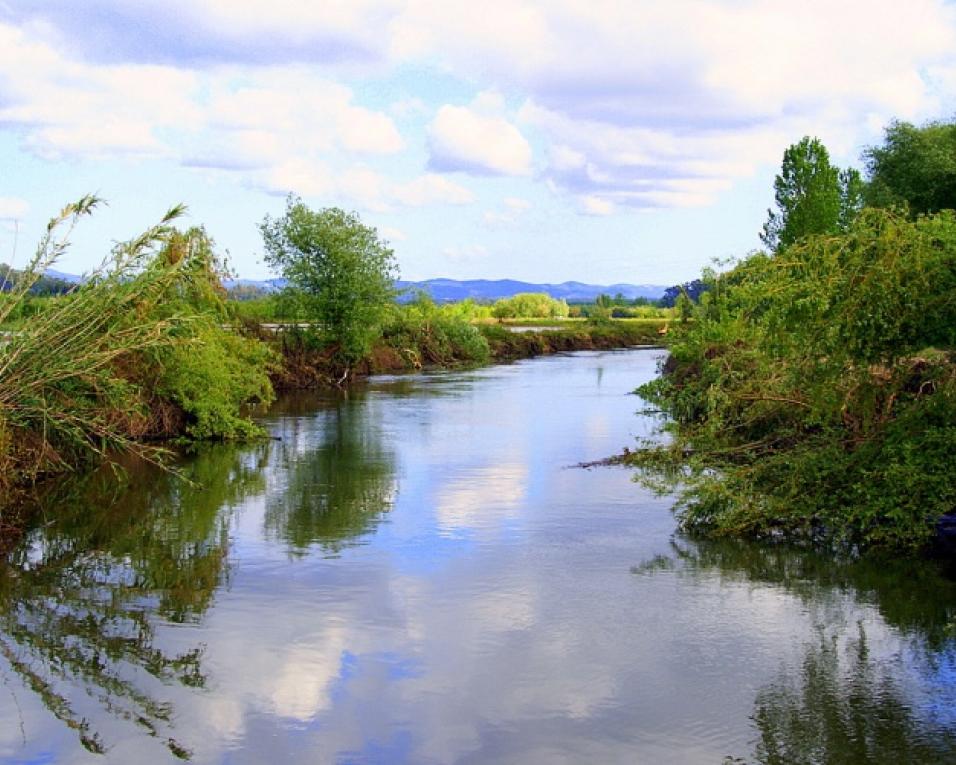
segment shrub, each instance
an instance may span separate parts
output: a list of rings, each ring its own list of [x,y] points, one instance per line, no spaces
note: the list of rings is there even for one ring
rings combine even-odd
[[[419,364],[446,364],[454,362],[483,363],[489,359],[489,346],[481,332],[456,312],[445,307],[438,307],[428,296],[421,296],[417,301],[403,306],[392,306],[383,329],[383,338],[387,344],[416,358]]]
[[[823,537],[856,545],[918,547],[931,537],[939,517],[956,509],[956,494],[944,477],[951,472],[951,450],[956,441],[956,366],[951,350],[956,342],[956,219],[951,212],[911,221],[883,211],[866,210],[844,235],[811,237],[772,257],[758,253],[714,281],[707,300],[692,309],[694,321],[677,326],[664,376],[639,390],[671,417],[672,444],[643,452],[635,460],[646,466],[667,467],[683,481],[682,522],[688,527],[726,533],[776,534],[781,532]],[[673,472],[687,462],[686,472]]]
[[[50,471],[69,469],[90,459],[108,459],[112,450],[129,451],[155,461],[160,454],[138,438],[155,433],[153,406],[181,406],[205,424],[195,434],[206,436],[239,435],[238,405],[244,393],[266,400],[270,392],[262,384],[265,355],[219,329],[221,300],[211,242],[199,228],[179,233],[171,225],[184,209],[176,206],[156,225],[131,241],[116,246],[103,264],[65,296],[50,299],[43,311],[8,337],[0,349],[0,442],[8,469],[0,474],[0,482],[6,485]],[[35,255],[0,305],[0,326],[15,313],[36,280],[66,250],[70,230],[99,204],[96,197],[83,197],[51,221]],[[202,369],[209,383],[215,364],[239,391],[230,397],[234,418],[225,416],[219,387],[185,386],[186,367],[197,373]],[[161,399],[164,383],[179,400]],[[241,359],[257,364],[242,368],[231,352],[242,353]],[[203,395],[210,396],[213,403],[205,405]]]

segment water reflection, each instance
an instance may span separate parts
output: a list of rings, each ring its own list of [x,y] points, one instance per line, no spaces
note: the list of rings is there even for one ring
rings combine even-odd
[[[276,411],[278,440],[243,448],[224,446],[205,448],[183,461],[178,476],[138,463],[128,464],[122,477],[105,470],[81,480],[49,489],[37,502],[36,526],[0,566],[0,652],[9,667],[58,719],[75,731],[86,750],[102,754],[110,744],[100,731],[105,714],[163,740],[171,754],[186,759],[192,753],[173,734],[174,708],[164,697],[169,684],[198,689],[207,686],[203,643],[168,648],[156,631],[161,624],[198,624],[231,578],[231,526],[237,509],[264,502],[263,529],[301,555],[314,544],[327,554],[337,553],[374,527],[393,502],[396,489],[394,460],[361,397],[339,400],[301,397],[286,400]],[[302,673],[280,680],[275,702],[285,710],[302,705]],[[315,647],[298,646],[304,660],[294,665],[313,664]],[[339,641],[336,647],[325,646],[321,654],[341,652],[345,646]],[[92,699],[101,711],[89,707]]]
[[[180,623],[197,619],[206,611],[227,574],[228,534],[221,508],[263,487],[259,472],[244,465],[235,451],[216,449],[197,456],[187,468],[188,482],[143,465],[131,465],[119,491],[115,474],[106,470],[61,489],[52,489],[41,504],[57,508],[57,523],[40,523],[0,566],[0,651],[10,667],[57,718],[76,731],[83,746],[91,752],[103,753],[107,744],[83,709],[90,698],[106,713],[140,727],[151,736],[162,738],[172,754],[185,759],[190,754],[171,733],[172,706],[156,698],[157,681],[197,688],[205,685],[200,644],[173,654],[157,644],[154,626],[157,619]]]
[[[329,404],[308,420],[286,418],[280,424],[281,440],[274,445],[273,464],[282,472],[277,485],[268,495],[265,522],[267,533],[286,542],[295,554],[303,554],[313,545],[318,545],[326,554],[336,554],[371,530],[391,508],[396,494],[395,457],[385,446],[374,410],[361,397],[355,395]]]
[[[241,449],[226,446],[203,451],[182,463],[191,484],[132,467],[125,489],[105,476],[46,499],[47,512],[0,573],[0,761],[96,761],[79,743],[118,762],[166,763],[171,754],[211,763],[300,762],[304,763],[649,762],[848,763],[952,761],[956,713],[956,586],[928,562],[842,560],[786,548],[675,539],[669,500],[641,491],[624,468],[580,470],[569,466],[613,453],[653,428],[629,390],[655,372],[652,352],[564,357],[475,371],[380,380],[346,398],[298,396],[283,400],[263,422],[276,439]]]
[[[821,763],[936,763],[956,761],[956,636],[953,629],[956,613],[956,583],[940,575],[937,565],[904,560],[840,559],[790,547],[753,544],[737,540],[684,540],[672,541],[670,555],[659,554],[633,569],[635,574],[652,575],[663,572],[699,581],[717,575],[720,580],[778,587],[802,600],[812,621],[812,636],[800,646],[801,658],[793,663],[782,662],[776,678],[757,690],[751,718],[757,734],[752,757],[762,765],[807,765]],[[902,643],[887,647],[884,627],[853,606],[870,603],[879,613],[884,623],[898,630]],[[726,763],[746,763],[747,759],[728,756]]]
[[[951,647],[956,636],[956,580],[944,574],[942,567],[931,561],[882,557],[838,557],[821,552],[784,545],[756,544],[743,540],[674,538],[669,544],[669,554],[658,554],[632,569],[634,573],[652,573],[656,571],[675,571],[683,577],[706,578],[716,573],[725,582],[747,582],[778,586],[807,605],[819,608],[825,603],[843,600],[849,592],[856,602],[874,605],[887,623],[905,633],[917,636],[934,650]]]
[[[758,762],[768,765],[809,765],[815,763],[846,763],[932,765],[956,761],[956,738],[950,726],[940,724],[923,710],[914,707],[897,674],[873,658],[864,624],[859,623],[855,638],[845,641],[821,627],[816,641],[806,646],[804,659],[797,672],[782,672],[779,678],[758,692],[754,706],[753,720],[759,732],[755,755]]]

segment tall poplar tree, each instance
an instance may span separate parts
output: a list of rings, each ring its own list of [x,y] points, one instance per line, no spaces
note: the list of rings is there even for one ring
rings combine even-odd
[[[832,233],[839,230],[841,206],[839,169],[831,164],[828,151],[818,138],[804,137],[801,141],[788,147],[784,154],[781,170],[774,182],[776,210],[768,210],[768,218],[761,234],[761,240],[771,250],[777,251],[810,234]]]

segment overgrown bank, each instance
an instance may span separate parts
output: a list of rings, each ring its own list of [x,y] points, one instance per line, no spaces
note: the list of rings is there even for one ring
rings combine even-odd
[[[457,318],[441,317],[441,309],[425,300],[396,310],[397,317],[385,325],[381,337],[374,341],[368,354],[349,368],[347,378],[351,381],[372,375],[412,372],[424,369],[445,369],[505,362],[564,352],[617,349],[659,343],[664,321],[580,323],[569,328],[516,332],[501,324],[474,325]],[[292,330],[271,339],[283,361],[272,371],[272,383],[276,390],[340,386],[343,382],[343,371],[332,346],[324,345],[307,334]]]
[[[956,213],[920,209],[903,194],[892,209],[840,210],[837,175],[827,168],[824,151],[820,168],[792,167],[778,178],[778,198],[789,238],[772,252],[752,254],[727,273],[706,273],[707,288],[693,308],[694,320],[670,334],[671,355],[660,378],[639,390],[668,416],[669,441],[631,454],[628,461],[645,469],[643,481],[680,489],[680,519],[685,528],[714,534],[797,537],[860,548],[922,549],[933,540],[944,521],[956,514],[956,482],[952,481],[956,445]],[[888,130],[888,147],[870,153],[879,161],[869,171],[882,196],[888,192],[884,162],[901,154],[892,143],[899,127]],[[956,125],[944,133],[950,148],[931,156],[956,158]],[[949,171],[947,208],[956,201]],[[906,172],[922,172],[923,164],[908,160]],[[923,189],[923,183],[895,184],[897,189]],[[825,180],[833,185],[819,205]],[[938,125],[926,134],[935,141]]]
[[[242,410],[245,405],[272,401],[269,373],[277,359],[269,347],[225,328],[226,308],[219,284],[220,269],[211,241],[200,228],[179,231],[171,225],[183,210],[176,207],[156,225],[134,239],[116,246],[98,269],[64,295],[49,299],[40,312],[5,334],[0,347],[0,497],[8,497],[16,486],[105,459],[118,452],[132,452],[154,462],[163,456],[153,442],[174,437],[232,439],[251,437],[260,431]],[[15,283],[4,282],[0,295],[0,327],[19,309],[34,283],[66,250],[70,230],[97,207],[98,199],[86,196],[51,221],[36,253]]]
[[[15,510],[22,489],[58,474],[81,470],[129,452],[152,462],[164,462],[169,441],[246,440],[264,435],[253,419],[255,408],[270,404],[276,388],[341,387],[369,374],[472,365],[571,350],[620,347],[651,341],[664,321],[576,323],[569,330],[517,334],[497,325],[476,326],[468,315],[469,307],[438,306],[425,298],[399,306],[390,288],[369,289],[370,271],[390,278],[390,252],[382,250],[373,231],[342,211],[325,211],[317,218],[307,209],[300,222],[309,231],[297,245],[313,253],[307,268],[296,255],[288,270],[303,275],[303,283],[282,297],[308,310],[306,324],[276,333],[238,316],[221,285],[225,267],[202,228],[178,229],[174,226],[183,208],[174,208],[154,227],[115,248],[83,281],[55,294],[36,299],[34,288],[66,249],[74,226],[95,209],[99,200],[86,196],[51,221],[34,257],[23,269],[4,269],[0,285],[0,536],[16,526]],[[367,250],[379,261],[354,269],[355,262]],[[320,254],[312,251],[311,236],[320,236]],[[324,262],[330,252],[340,260]]]

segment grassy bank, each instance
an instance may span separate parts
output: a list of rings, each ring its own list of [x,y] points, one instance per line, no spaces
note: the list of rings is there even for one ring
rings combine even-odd
[[[561,321],[563,329],[517,333],[500,323],[483,324],[490,309],[469,301],[440,307],[425,297],[399,306],[388,289],[374,299],[354,293],[351,280],[338,285],[339,272],[322,275],[315,293],[290,291],[252,307],[228,299],[221,283],[226,270],[203,228],[177,229],[175,223],[184,210],[175,208],[142,235],[118,245],[79,283],[39,294],[36,286],[67,249],[72,229],[96,209],[99,200],[86,196],[51,220],[34,256],[25,267],[0,271],[0,525],[0,529],[16,527],[15,508],[23,489],[58,474],[78,471],[131,454],[149,462],[164,463],[168,442],[251,439],[264,435],[251,417],[255,407],[271,403],[275,389],[342,387],[371,374],[478,365],[565,351],[613,348],[656,342],[664,319],[589,322],[516,315],[503,320]],[[539,314],[567,314],[567,305],[544,296],[524,295],[501,303],[512,314],[526,304]],[[277,331],[261,321],[288,314],[295,320]],[[349,230],[374,237],[374,232],[348,217]],[[326,282],[337,288],[325,296]]]
[[[0,326],[8,330],[0,347],[0,497],[9,499],[21,485],[107,459],[114,453],[131,452],[153,462],[163,459],[155,441],[176,437],[226,439],[247,438],[259,432],[242,408],[248,404],[270,402],[272,390],[268,374],[276,358],[267,346],[224,329],[225,306],[219,286],[219,267],[211,241],[200,228],[179,232],[172,224],[183,210],[175,207],[156,225],[130,241],[117,245],[85,281],[63,295],[52,297],[26,321],[16,322],[33,286],[67,249],[71,230],[97,207],[98,199],[85,196],[51,221],[34,257],[0,293]]]
[[[425,300],[410,305],[394,307],[370,353],[355,366],[351,373],[352,379],[375,375],[498,363],[563,352],[614,349],[659,343],[666,320],[618,320],[596,323],[581,321],[568,322],[568,327],[556,330],[516,332],[509,329],[509,324],[470,323],[451,311]],[[273,371],[272,382],[276,390],[285,390],[337,386],[341,374],[332,349],[305,329],[290,329],[277,334],[265,333],[261,335],[275,346],[283,362]]]

